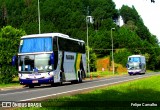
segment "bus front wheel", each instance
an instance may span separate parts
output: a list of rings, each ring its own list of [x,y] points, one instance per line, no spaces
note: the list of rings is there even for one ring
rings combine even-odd
[[[29,88],[34,88],[34,85],[29,85]]]

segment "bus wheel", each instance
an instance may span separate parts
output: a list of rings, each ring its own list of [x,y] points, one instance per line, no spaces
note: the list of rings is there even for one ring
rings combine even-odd
[[[74,80],[70,82],[73,84],[77,84],[78,82],[78,80]]]
[[[29,85],[29,88],[34,88],[34,85]]]
[[[54,87],[55,85],[55,83],[51,83],[51,87]]]
[[[82,79],[86,78],[86,76],[85,71],[80,72],[82,73]]]
[[[78,72],[78,82],[81,83],[82,83],[82,76],[81,72]]]
[[[63,82],[63,78],[62,74],[64,73],[60,72],[60,80],[59,85],[62,86]]]

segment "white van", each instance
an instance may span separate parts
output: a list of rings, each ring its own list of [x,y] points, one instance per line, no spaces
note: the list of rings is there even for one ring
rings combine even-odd
[[[128,62],[126,66],[127,66],[128,73],[129,75],[138,74],[145,74],[146,70],[146,63],[145,56],[139,55],[132,55],[128,57]]]

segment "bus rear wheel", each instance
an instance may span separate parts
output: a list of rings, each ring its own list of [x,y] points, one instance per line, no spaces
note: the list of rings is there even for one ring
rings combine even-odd
[[[64,73],[60,72],[60,82],[57,84],[60,86],[64,85],[63,84],[63,74]]]
[[[82,83],[82,73],[80,72],[78,72],[78,82],[81,83]]]
[[[78,82],[78,80],[75,80],[71,81],[71,84],[77,84]]]

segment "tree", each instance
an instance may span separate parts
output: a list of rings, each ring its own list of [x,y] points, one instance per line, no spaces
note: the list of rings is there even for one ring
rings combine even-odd
[[[139,15],[138,14],[138,13],[134,7],[133,5],[132,8],[128,6],[124,5],[123,5],[120,10],[120,15],[121,15],[123,19],[125,24],[127,24],[127,21],[131,20],[132,21],[135,23],[139,22],[140,18],[141,19]]]
[[[24,31],[20,29],[16,29],[10,26],[5,26],[7,27],[3,27],[0,32],[0,60],[1,67],[0,70],[0,83],[8,83],[12,81],[13,76],[17,75],[19,73],[15,72],[17,71],[15,68],[11,66],[11,62],[12,56],[17,55],[18,51],[18,46],[20,41],[20,37],[26,34],[25,33]]]
[[[144,24],[142,19],[136,10],[134,6],[130,7],[123,5],[120,10],[115,9],[115,3],[111,0],[58,0],[54,1],[48,0],[40,0],[41,24],[41,33],[45,33],[58,32],[62,33],[67,34],[71,37],[83,40],[86,42],[86,33],[87,29],[86,22],[86,16],[91,16],[95,19],[93,24],[88,24],[89,37],[89,45],[93,50],[93,51],[97,57],[102,57],[110,55],[111,50],[112,46],[111,41],[111,28],[117,28],[113,33],[114,49],[118,49],[125,48],[133,54],[150,54],[149,62],[153,59],[152,66],[155,66],[156,69],[160,68],[160,67],[156,66],[159,62],[159,48],[158,41],[155,35],[152,35],[149,30]],[[6,25],[10,25],[16,28],[20,28],[24,30],[28,34],[38,34],[38,19],[37,0],[0,0],[0,28]],[[117,16],[121,15],[124,21],[125,25],[121,27],[115,26],[117,25],[113,22],[119,17]],[[1,41],[2,42],[4,41],[4,37]],[[156,64],[155,60],[158,60]],[[150,49],[155,48],[157,49]]]
[[[132,54],[128,49],[124,48],[124,49],[119,50],[114,53],[114,61],[117,63],[121,64],[125,67],[127,63],[128,56],[132,55]],[[110,58],[111,60],[111,56],[110,54]]]
[[[7,22],[7,18],[8,14],[7,16],[7,10],[6,5],[4,1],[2,1],[2,4],[0,12],[0,28],[2,26],[6,26]]]

